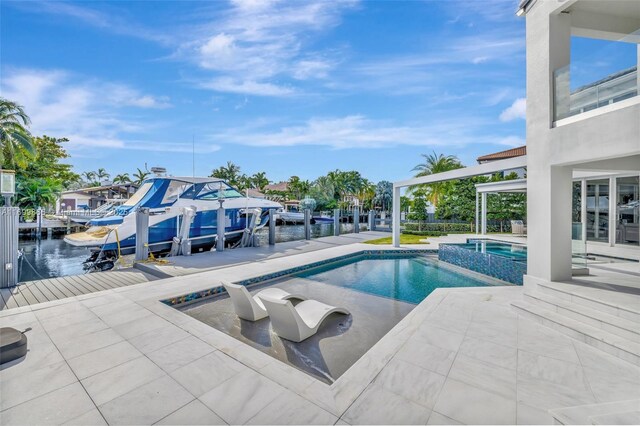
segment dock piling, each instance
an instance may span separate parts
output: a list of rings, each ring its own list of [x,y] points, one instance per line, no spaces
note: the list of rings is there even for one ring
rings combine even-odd
[[[276,210],[274,208],[270,208],[269,211],[269,219],[268,226],[269,224],[268,244],[271,245],[275,245],[276,241],[275,230],[276,223],[275,214]]]
[[[136,240],[135,261],[145,261],[148,257],[149,227],[149,208],[141,207],[136,210]]]
[[[340,209],[334,209],[334,236],[339,236],[340,234]]]
[[[375,221],[375,212],[373,209],[369,211],[368,223],[369,231],[375,231],[376,226]]]
[[[304,209],[304,227],[305,239],[310,241],[311,237],[311,227],[310,229],[311,221],[311,210],[307,208],[308,209]]]
[[[220,206],[217,211],[216,226],[217,230],[216,247],[216,251],[220,252],[224,251],[224,247],[225,227],[226,226],[225,219],[225,209],[222,205],[222,200]]]
[[[0,207],[0,288],[4,288],[16,286],[18,282],[18,247],[19,221],[20,209],[15,207]]]
[[[354,233],[358,233],[360,232],[359,227],[360,229],[360,222],[359,207],[355,205],[353,213],[354,215],[353,221],[354,225]]]

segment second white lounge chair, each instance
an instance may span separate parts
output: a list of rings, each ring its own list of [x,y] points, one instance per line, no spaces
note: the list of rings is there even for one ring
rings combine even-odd
[[[264,295],[260,295],[269,315],[272,327],[275,333],[282,338],[296,342],[300,342],[316,334],[321,324],[327,317],[333,313],[341,313],[349,316],[350,312],[346,309],[328,305],[315,300],[306,300],[295,306],[288,300],[277,299]]]
[[[266,296],[277,300],[288,299],[294,299],[305,300],[306,297],[299,295],[289,293],[281,289],[275,288],[268,288],[260,291],[254,296],[251,295],[245,286],[222,281],[222,283],[229,295],[232,301],[236,313],[240,318],[251,321],[256,321],[269,316],[262,302],[261,296]]]

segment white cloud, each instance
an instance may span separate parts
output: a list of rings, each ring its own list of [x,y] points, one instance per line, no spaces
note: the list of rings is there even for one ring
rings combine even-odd
[[[491,136],[477,136],[477,126],[484,124],[481,120],[471,117],[462,119],[458,117],[450,120],[439,119],[430,124],[414,126],[401,125],[370,119],[362,115],[350,115],[336,118],[319,117],[313,118],[299,125],[287,126],[275,131],[255,129],[245,130],[235,129],[208,136],[213,142],[266,147],[271,146],[324,146],[336,149],[363,148],[386,148],[402,145],[426,146],[465,145],[476,143],[494,143],[498,138]],[[466,126],[460,126],[460,122],[465,122]]]
[[[31,132],[37,135],[45,134],[57,137],[67,137],[70,141],[67,146],[72,149],[85,148],[110,148],[123,149],[127,147],[122,135],[142,132],[153,124],[147,122],[143,125],[130,117],[126,110],[131,107],[139,109],[156,108],[165,108],[169,106],[168,98],[149,95],[123,84],[96,80],[58,70],[50,71],[30,69],[4,69],[1,90],[2,96],[17,102],[24,106],[32,121]]]
[[[517,98],[513,103],[513,104],[504,110],[502,112],[499,117],[500,121],[505,122],[512,121],[518,119],[526,119],[526,98]]]
[[[515,136],[511,135],[513,136],[508,136],[503,138],[499,138],[496,142],[496,144],[509,146],[512,147],[516,147],[526,145],[526,143],[525,139],[518,136]]]
[[[201,87],[217,91],[240,94],[262,96],[270,96],[279,97],[292,95],[294,91],[292,88],[265,82],[261,82],[249,80],[238,80],[231,77],[221,77],[201,84]]]
[[[265,1],[251,0],[247,1],[232,1],[230,10],[218,15],[208,24],[191,33],[172,57],[195,63],[199,67],[213,74],[200,85],[215,91],[263,96],[281,96],[290,94],[295,90],[283,86],[279,81],[290,78],[298,80],[325,79],[337,62],[325,57],[328,53],[307,51],[305,47],[311,36],[338,24],[342,12],[354,5],[355,1],[330,2],[319,0],[299,2]]]

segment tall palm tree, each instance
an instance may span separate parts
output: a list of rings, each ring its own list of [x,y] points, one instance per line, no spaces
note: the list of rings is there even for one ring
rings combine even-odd
[[[26,127],[30,124],[30,120],[23,107],[16,103],[0,97],[0,166],[2,166],[5,162],[10,165],[25,165],[27,161],[27,157],[35,155],[36,150],[31,135]]]
[[[230,161],[227,161],[227,165],[218,168],[213,170],[210,176],[225,180],[229,185],[236,187],[240,183],[240,174],[241,168],[237,165]]]
[[[269,184],[269,180],[267,179],[266,174],[265,172],[259,172],[254,174],[251,178],[252,183],[254,188],[255,188],[261,191],[263,190],[265,186]]]
[[[101,182],[105,180],[109,179],[110,175],[104,168],[99,168],[95,173],[96,178]]]
[[[122,173],[124,174],[119,174],[114,177],[113,180],[113,184],[123,184],[131,182],[131,180],[128,173]]]
[[[144,171],[137,167],[137,171],[133,173],[133,178],[135,179],[134,183],[139,186],[147,177],[150,173],[148,171]]]
[[[413,170],[418,172],[415,177],[427,176],[452,170],[464,167],[456,156],[439,154],[434,152],[431,154],[421,154],[425,161],[417,165]],[[426,191],[427,199],[433,206],[437,206],[441,198],[449,186],[450,182],[435,182],[437,183],[415,185],[409,188],[412,192],[421,189]]]
[[[85,171],[87,172],[82,172],[81,175],[86,181],[89,184],[94,182],[96,177],[95,172],[91,171]]]

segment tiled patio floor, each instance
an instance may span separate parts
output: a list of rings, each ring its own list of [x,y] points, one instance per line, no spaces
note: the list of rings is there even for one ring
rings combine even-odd
[[[640,369],[625,362],[521,317],[511,309],[508,302],[522,297],[522,289],[517,287],[436,290],[331,386],[325,384],[157,301],[161,298],[204,288],[221,279],[242,279],[265,272],[369,248],[356,244],[322,251],[121,288],[0,313],[0,326],[30,327],[30,353],[16,365],[5,365],[0,373],[0,424],[204,424],[269,423],[273,424],[396,423],[553,423],[547,409],[640,397]]]

